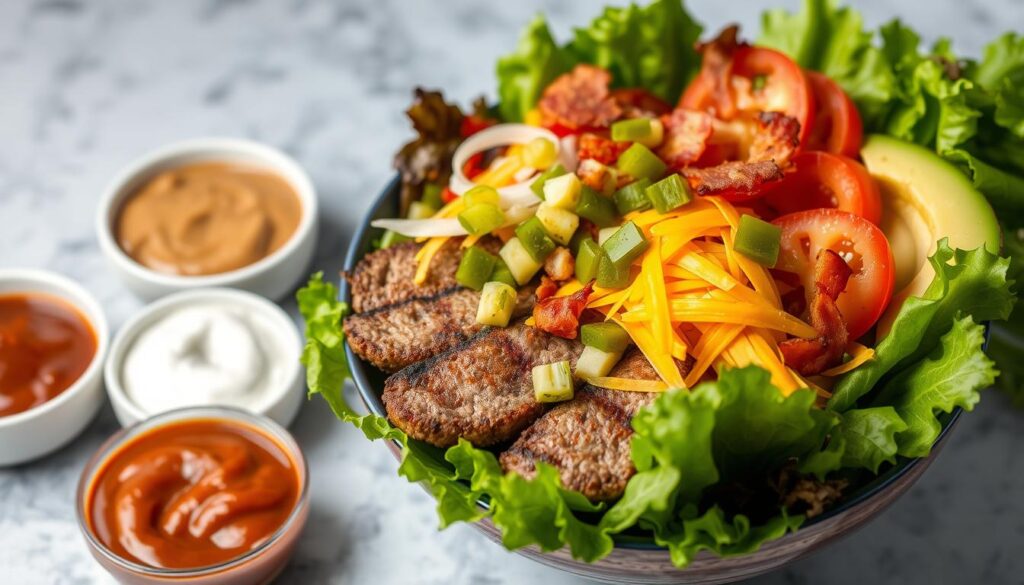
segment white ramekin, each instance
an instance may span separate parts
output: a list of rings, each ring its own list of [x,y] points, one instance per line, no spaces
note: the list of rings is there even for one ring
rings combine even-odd
[[[225,138],[202,138],[171,144],[141,157],[122,170],[107,187],[100,202],[96,223],[96,229],[101,248],[127,286],[136,294],[148,301],[177,291],[203,287],[230,287],[246,290],[276,300],[290,292],[306,275],[315,250],[318,228],[318,204],[315,189],[308,175],[295,160],[277,149],[248,140]],[[127,255],[116,242],[113,226],[124,201],[154,175],[172,168],[203,161],[240,163],[259,167],[278,174],[292,186],[300,199],[303,211],[297,230],[281,249],[251,265],[225,273],[201,276],[185,276],[160,273],[140,264]]]
[[[101,308],[91,294],[71,280],[47,271],[28,269],[2,269],[0,273],[0,294],[39,293],[57,297],[73,305],[90,324],[96,336],[97,345],[95,355],[85,371],[72,385],[50,400],[26,411],[0,418],[0,466],[19,464],[38,458],[64,445],[80,434],[96,414],[103,403],[102,370],[109,342],[109,328]]]
[[[225,288],[213,288],[178,292],[145,307],[125,323],[115,335],[104,371],[107,393],[118,421],[124,426],[129,426],[159,413],[145,411],[128,396],[122,383],[123,364],[138,335],[174,309],[201,303],[216,302],[227,304],[260,314],[272,325],[279,345],[286,349],[286,355],[277,356],[288,369],[282,386],[271,389],[265,401],[251,409],[257,414],[263,415],[286,427],[290,424],[297,414],[305,398],[303,370],[300,361],[302,342],[295,323],[279,306],[258,295],[244,291]]]

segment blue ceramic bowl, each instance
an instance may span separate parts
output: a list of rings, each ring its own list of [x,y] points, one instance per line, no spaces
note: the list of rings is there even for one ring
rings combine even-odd
[[[586,563],[573,559],[565,549],[544,554],[535,547],[527,547],[517,552],[544,564],[596,580],[609,582],[654,584],[671,583],[726,583],[750,577],[776,569],[799,558],[824,545],[852,532],[870,520],[907,491],[932,462],[961,415],[961,409],[940,418],[942,429],[929,458],[901,459],[871,481],[850,491],[839,504],[823,514],[807,521],[798,531],[765,544],[757,552],[724,559],[703,551],[686,569],[678,569],[671,563],[667,549],[656,545],[652,539],[623,536],[617,537],[615,549],[609,556],[595,563]],[[385,187],[358,228],[350,244],[345,262],[345,271],[351,271],[362,257],[373,249],[372,242],[381,236],[383,231],[369,226],[374,219],[397,217],[400,181],[397,177]],[[346,345],[346,353],[360,397],[369,411],[380,416],[387,416],[381,397],[387,375],[361,359]],[[474,525],[497,543],[500,535],[492,523],[485,521]],[[347,282],[341,282],[342,299],[350,303],[351,297]],[[398,445],[390,444],[391,450],[398,456]]]

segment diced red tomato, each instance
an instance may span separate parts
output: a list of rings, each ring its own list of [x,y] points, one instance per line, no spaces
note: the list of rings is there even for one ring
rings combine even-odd
[[[762,201],[764,213],[769,216],[783,215],[799,211],[822,208],[835,208],[860,216],[877,225],[882,218],[881,196],[877,185],[864,166],[851,158],[819,151],[803,151],[792,159],[794,169],[787,173],[781,181],[771,184],[764,193]]]
[[[857,157],[862,143],[863,134],[862,121],[855,104],[836,82],[823,74],[807,70],[805,74],[812,89],[815,105],[815,119],[806,145],[807,149],[820,150],[853,158]]]
[[[793,213],[777,218],[773,223],[782,228],[781,248],[776,270],[796,274],[804,288],[808,308],[816,290],[815,265],[820,251],[826,249],[836,252],[853,271],[844,291],[838,297],[837,304],[848,329],[850,338],[855,339],[867,332],[881,316],[891,298],[894,280],[894,263],[889,243],[880,229],[866,219],[840,209],[818,209]]]

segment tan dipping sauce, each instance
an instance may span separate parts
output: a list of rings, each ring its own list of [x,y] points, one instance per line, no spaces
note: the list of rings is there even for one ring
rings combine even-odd
[[[125,202],[116,221],[115,236],[122,249],[137,262],[159,272],[187,276],[218,274],[242,268],[265,258],[283,246],[296,231],[303,210],[300,199],[290,184],[278,175],[258,168],[227,163],[205,162],[182,166],[159,174],[147,182]]]

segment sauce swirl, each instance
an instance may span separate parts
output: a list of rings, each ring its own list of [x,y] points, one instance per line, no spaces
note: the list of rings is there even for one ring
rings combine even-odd
[[[116,220],[115,236],[121,248],[134,260],[158,272],[189,276],[217,274],[239,269],[252,264],[272,254],[284,245],[296,231],[302,214],[301,203],[294,189],[282,177],[259,168],[218,162],[203,162],[183,166],[163,172],[151,179],[127,199]]]
[[[61,299],[46,294],[0,294],[0,417],[16,414],[38,406],[54,398],[71,386],[87,369],[97,351],[97,338],[88,322],[69,304]]]
[[[103,463],[90,485],[86,499],[89,529],[116,555],[153,567],[179,569],[199,568],[224,563],[262,545],[287,521],[298,501],[301,489],[296,465],[277,441],[253,427],[224,419],[183,420],[153,429],[131,439]]]

